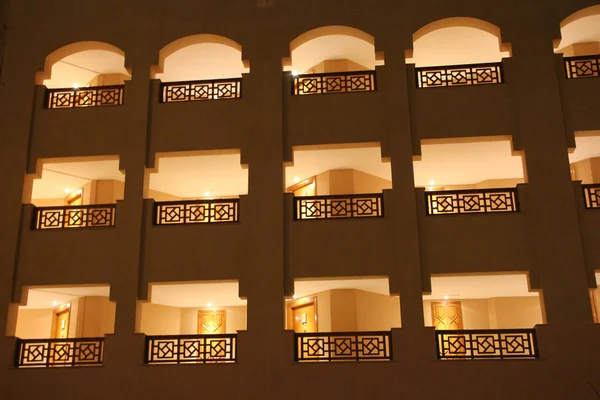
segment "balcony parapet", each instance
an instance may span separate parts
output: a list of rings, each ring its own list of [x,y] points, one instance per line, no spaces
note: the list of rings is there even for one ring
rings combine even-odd
[[[221,100],[230,99],[237,99],[241,98],[242,92],[242,78],[233,78],[229,79],[208,80],[192,81],[166,82],[160,84],[160,96],[159,101],[162,103],[171,103],[195,101]]]
[[[465,190],[435,191],[425,192],[426,213],[430,216],[435,215],[472,214],[487,213],[514,212],[519,212],[518,194],[516,188],[508,188],[504,189],[483,189]]]
[[[218,363],[235,363],[237,360],[237,334],[214,334],[209,335],[182,335],[146,336],[145,343],[145,354],[144,359],[146,364],[195,364]]]
[[[66,206],[58,207],[35,207],[33,215],[32,229],[36,230],[57,229],[88,228],[93,228],[114,227],[116,218],[116,204],[105,204],[103,205]]]
[[[584,198],[584,205],[586,209],[600,209],[600,184],[588,184],[586,185],[582,185],[583,192]]]
[[[495,330],[436,330],[436,339],[437,355],[439,360],[467,360],[490,359],[535,359],[539,357],[537,338],[535,329],[499,329]]]
[[[232,199],[198,200],[184,201],[154,202],[154,216],[153,220],[155,225],[178,225],[197,224],[228,223],[239,222],[239,197]]]
[[[567,57],[564,58],[567,79],[572,79],[600,77],[600,55],[591,55],[589,56]]]
[[[457,65],[415,68],[417,87],[422,88],[483,85],[492,84],[499,84],[504,82],[503,63],[487,63],[483,64]]]
[[[369,92],[376,91],[376,75],[373,69],[368,71],[359,71],[332,73],[308,74],[297,75],[293,77],[292,90],[292,95],[308,95],[338,93],[363,92]]]
[[[357,218],[380,217],[384,217],[383,200],[383,194],[378,193],[374,194],[342,195],[294,197],[294,220],[301,220],[330,219],[349,218]]]
[[[392,340],[391,331],[381,331],[379,332],[349,332],[315,333],[295,333],[295,362],[328,362],[351,361],[393,361]]]
[[[104,337],[98,337],[96,338],[54,339],[17,339],[16,368],[39,368],[62,367],[89,366],[98,366],[103,364]]]
[[[49,109],[81,108],[107,106],[111,106],[122,105],[124,101],[124,85],[116,85],[112,86],[87,87],[83,88],[68,88],[46,89],[46,102],[45,107]]]

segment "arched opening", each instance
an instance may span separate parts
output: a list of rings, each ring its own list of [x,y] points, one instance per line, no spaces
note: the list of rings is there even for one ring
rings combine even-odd
[[[49,88],[78,88],[102,86],[121,85],[127,80],[131,79],[131,72],[125,66],[125,52],[113,45],[103,42],[87,41],[69,44],[54,51],[46,57],[44,71],[36,73],[36,84],[44,85]]]
[[[555,42],[555,53],[561,53],[566,57],[594,55],[600,54],[600,5],[596,5],[579,11],[571,15],[561,22],[560,31],[561,29],[561,39]]]
[[[485,21],[473,18],[458,17],[439,20],[426,25],[413,34],[413,49],[407,50],[406,55],[406,61],[415,65],[417,69],[418,81],[418,87],[432,87],[499,83],[503,82],[501,63],[502,58],[511,56],[510,44],[502,43],[500,28]]]
[[[294,95],[307,94],[336,93],[362,91],[374,91],[375,85],[375,66],[383,65],[383,54],[375,52],[375,39],[370,34],[352,27],[342,26],[327,26],[314,29],[299,36],[290,43],[290,57],[283,59],[283,71],[291,71],[294,78]],[[326,74],[316,78],[319,74]]]

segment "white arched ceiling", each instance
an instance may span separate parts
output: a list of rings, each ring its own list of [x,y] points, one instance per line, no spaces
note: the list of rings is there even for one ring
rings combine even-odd
[[[130,75],[124,66],[125,60],[124,56],[107,50],[86,50],[68,56],[55,63],[52,67],[51,74],[51,79],[44,80],[43,84],[49,88],[67,88],[77,86],[84,87],[97,76],[103,74],[119,74]]]
[[[561,28],[561,36],[562,38],[558,47],[557,52],[562,52],[563,49],[573,44],[577,43],[600,42],[600,9],[598,14],[583,17],[570,22]]]
[[[499,62],[504,57],[510,57],[510,52],[500,50],[500,45],[498,37],[481,29],[463,26],[441,28],[425,34],[414,41],[412,58],[407,59],[407,63],[413,63],[418,67],[438,66],[468,64]]]
[[[291,66],[286,67],[286,70],[290,70],[301,74],[305,72],[324,61],[333,60],[349,60],[362,66],[369,70],[375,69],[376,62],[375,47],[370,43],[362,39],[353,36],[337,34],[333,34],[314,38],[296,47],[291,53]]]
[[[242,61],[242,55],[240,50],[234,48],[223,44],[215,43],[201,43],[188,46],[176,51],[164,59],[163,73],[159,73],[154,76],[164,82],[222,79],[241,77],[242,73],[249,72]]]
[[[158,161],[158,173],[150,173],[149,189],[183,198],[229,197],[248,193],[248,169],[241,165],[240,154],[223,154],[221,155],[203,155],[172,157],[161,157]]]

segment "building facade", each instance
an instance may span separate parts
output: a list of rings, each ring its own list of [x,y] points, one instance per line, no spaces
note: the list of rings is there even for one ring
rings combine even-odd
[[[600,327],[597,320],[600,225],[600,5],[594,0],[489,3],[466,0],[450,3],[428,2],[287,0],[21,2],[4,0],[0,14],[3,23],[0,99],[0,151],[4,183],[0,248],[0,398],[6,399],[181,399],[197,396],[227,399],[431,399],[600,399]]]

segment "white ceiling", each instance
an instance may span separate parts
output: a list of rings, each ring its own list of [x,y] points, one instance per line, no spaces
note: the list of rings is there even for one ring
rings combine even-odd
[[[446,144],[429,142],[421,146],[422,154],[421,161],[414,161],[415,187],[422,187],[430,185],[432,180],[436,186],[474,184],[489,179],[499,179],[524,178],[522,157],[512,155],[511,143],[508,139],[500,141],[490,141]]]
[[[569,155],[569,159],[570,163],[577,162],[589,158],[600,157],[600,131],[596,131],[594,132],[588,132],[588,134],[595,134],[595,136],[580,136],[576,135],[575,140],[576,144],[576,148]]]
[[[159,191],[184,198],[213,197],[223,197],[248,194],[248,168],[244,169],[240,163],[242,158],[239,153],[235,154],[208,155],[177,157],[163,157],[158,159],[158,173],[150,173],[150,189]]]
[[[328,60],[340,60],[345,59],[350,60],[370,70],[374,69],[376,64],[375,53],[375,49],[373,45],[361,39],[352,36],[344,35],[328,35],[315,38],[304,43],[293,50],[291,54],[291,66],[286,68],[301,74],[322,62]]]
[[[112,180],[125,181],[125,176],[119,171],[119,160],[103,160],[99,161],[53,163],[45,164],[42,170],[42,175],[41,179],[35,179],[33,185],[32,199],[55,199],[66,197],[65,188],[74,191],[93,180]]]
[[[125,59],[124,56],[105,50],[87,50],[70,55],[59,61],[52,66],[51,79],[44,81],[44,85],[50,88],[64,88],[73,87],[75,84],[82,87],[100,74],[105,74],[118,73],[128,75],[128,73],[124,66]]]
[[[574,21],[561,28],[561,33],[562,39],[560,42],[557,52],[561,52],[561,50],[570,45],[575,43],[596,42],[600,42],[600,14],[580,18]]]
[[[96,296],[109,297],[110,291],[110,286],[81,286],[79,287],[44,287],[29,289],[27,299],[27,306],[20,306],[20,308],[31,309],[44,309],[53,308],[62,304],[65,304],[79,297]]]
[[[423,296],[424,300],[442,300],[446,295],[450,299],[484,299],[500,297],[538,296],[538,292],[529,292],[527,275],[523,274],[503,274],[501,275],[492,274],[488,275],[437,276],[431,276],[431,284],[432,294]]]
[[[381,150],[380,146],[369,146],[371,147],[351,148],[332,148],[321,150],[313,150],[302,148],[298,149],[294,149],[293,158],[293,166],[285,167],[285,180],[286,188],[295,184],[298,179],[303,180],[329,170],[342,169],[356,169],[379,177],[387,180],[391,180],[391,164],[388,162],[382,162]]]
[[[468,27],[449,27],[436,30],[426,34],[416,40],[413,45],[413,59],[407,59],[407,63],[414,63],[418,67],[481,63],[498,62],[504,57],[510,57],[509,52],[501,52],[498,38],[492,34],[479,29]]]
[[[160,79],[164,82],[174,81],[201,80],[241,77],[243,73],[248,71],[243,64],[240,51],[226,45],[214,43],[202,43],[185,47],[173,53],[164,60],[164,73],[156,74],[156,79]]]
[[[151,294],[150,303],[182,308],[211,307],[245,306],[248,302],[239,298],[239,287],[238,282],[216,282],[212,283],[176,284],[152,284],[150,292]]]
[[[329,290],[340,289],[356,289],[384,295],[389,295],[389,281],[387,277],[383,278],[365,278],[343,279],[331,279],[325,280],[321,279],[317,280],[307,279],[306,280],[296,279],[294,283],[295,285],[295,297],[299,298]]]

